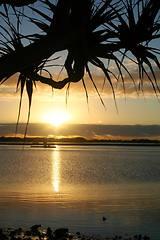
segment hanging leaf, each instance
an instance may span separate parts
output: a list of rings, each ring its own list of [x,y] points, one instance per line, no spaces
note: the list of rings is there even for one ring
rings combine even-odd
[[[69,94],[70,84],[70,83],[69,81],[66,91],[66,109],[68,105]]]
[[[26,88],[28,96],[29,102],[28,118],[27,121],[24,135],[24,139],[25,139],[27,132],[29,122],[31,109],[32,96],[33,92],[33,84],[32,80],[27,80],[26,83]]]
[[[20,100],[19,104],[19,108],[17,120],[15,134],[16,136],[18,127],[20,117],[21,109],[22,100],[23,92],[25,84],[26,79],[23,74],[20,74],[18,80],[17,85],[17,89],[18,91],[18,87],[21,82],[21,87],[20,87],[21,89]]]
[[[84,79],[83,77],[82,80],[83,86],[85,91],[87,104],[88,110],[89,114],[90,113],[89,106],[89,98],[86,86]]]
[[[89,65],[86,65],[86,69],[91,80],[97,93],[99,97],[101,102],[105,109],[106,111],[106,107],[101,96],[95,83],[92,77],[92,75],[88,66]]]
[[[48,15],[45,14],[41,11],[40,11],[37,9],[30,6],[29,8],[31,9],[45,19],[50,22],[52,21],[52,17],[51,19]]]

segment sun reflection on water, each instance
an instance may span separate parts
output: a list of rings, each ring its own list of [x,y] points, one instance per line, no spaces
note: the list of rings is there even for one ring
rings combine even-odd
[[[56,149],[53,151],[53,155],[52,170],[52,182],[53,188],[55,192],[59,192],[60,176],[60,160],[59,151],[60,150]]]

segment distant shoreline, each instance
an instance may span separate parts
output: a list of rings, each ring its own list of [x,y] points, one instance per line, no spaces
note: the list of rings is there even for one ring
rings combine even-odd
[[[129,146],[144,147],[160,147],[160,144],[128,144],[130,143],[126,144],[128,143],[124,144],[120,143],[121,144],[116,143],[118,144],[112,143],[114,144],[110,143],[102,144],[97,144],[95,143],[91,144],[87,143],[89,144],[78,143],[72,144],[74,143],[55,143],[55,145],[62,146]],[[21,145],[21,146],[23,145],[24,146],[28,145],[26,146],[32,145],[28,143],[27,144],[19,143],[0,143],[0,146],[5,145],[15,146],[19,145],[17,146]],[[43,146],[40,147],[44,148]]]
[[[74,138],[70,138],[56,139],[52,138],[34,137],[26,137],[25,139],[18,137],[0,137],[0,145],[25,145],[34,147],[44,147],[44,143],[46,143],[50,145],[52,147],[56,145],[63,146],[70,146],[68,145],[77,146],[75,145],[82,146],[138,146],[151,146],[160,147],[160,141],[156,140],[142,139],[122,140],[102,140],[94,139],[90,140],[80,137]]]

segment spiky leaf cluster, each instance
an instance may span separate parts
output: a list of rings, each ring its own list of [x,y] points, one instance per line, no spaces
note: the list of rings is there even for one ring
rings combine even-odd
[[[160,1],[154,0],[69,0],[26,0],[24,1],[16,0],[14,4],[8,0],[3,0],[0,6],[1,27],[0,48],[0,66],[5,66],[0,69],[0,78],[1,83],[9,79],[14,73],[19,72],[18,86],[21,82],[20,86],[21,90],[20,109],[24,86],[25,84],[29,99],[29,116],[33,89],[33,84],[39,81],[52,87],[61,89],[68,83],[67,93],[71,83],[82,80],[88,102],[88,95],[84,75],[87,73],[97,92],[103,105],[103,101],[92,76],[91,65],[95,66],[101,70],[112,89],[114,98],[115,98],[115,91],[113,83],[113,79],[121,83],[125,91],[125,82],[124,71],[134,81],[132,76],[125,64],[125,60],[128,59],[138,66],[139,72],[139,87],[143,89],[143,80],[145,75],[151,83],[157,97],[160,91],[159,84],[155,71],[156,68],[160,70],[159,56],[160,50],[159,45],[156,49],[151,42],[160,40]],[[66,78],[60,81],[55,81],[50,73],[45,66],[54,64],[57,59],[51,60],[52,55],[61,50],[67,50],[68,52],[63,66],[66,71]],[[26,33],[22,31],[26,23],[34,26],[34,32]],[[115,64],[118,74],[111,70],[110,66],[111,62]],[[14,63],[11,68],[9,64],[14,59],[21,62]],[[42,74],[43,70],[49,73],[48,79]]]

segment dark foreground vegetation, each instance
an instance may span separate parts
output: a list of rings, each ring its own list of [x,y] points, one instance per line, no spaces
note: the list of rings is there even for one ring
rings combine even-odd
[[[23,230],[22,228],[14,229],[9,228],[4,230],[0,229],[0,239],[3,240],[36,240],[63,240],[70,240],[74,239],[85,240],[99,240],[103,239],[108,240],[119,240],[117,239],[126,240],[150,240],[150,237],[146,236],[147,235],[136,234],[132,236],[131,236],[127,234],[125,236],[117,235],[113,237],[109,236],[93,236],[95,235],[89,236],[81,235],[81,233],[76,231],[75,235],[70,233],[68,229],[66,228],[61,228],[57,229],[53,232],[49,226],[46,230],[40,230],[38,229],[42,226],[40,225],[34,225],[29,229],[31,230]]]

